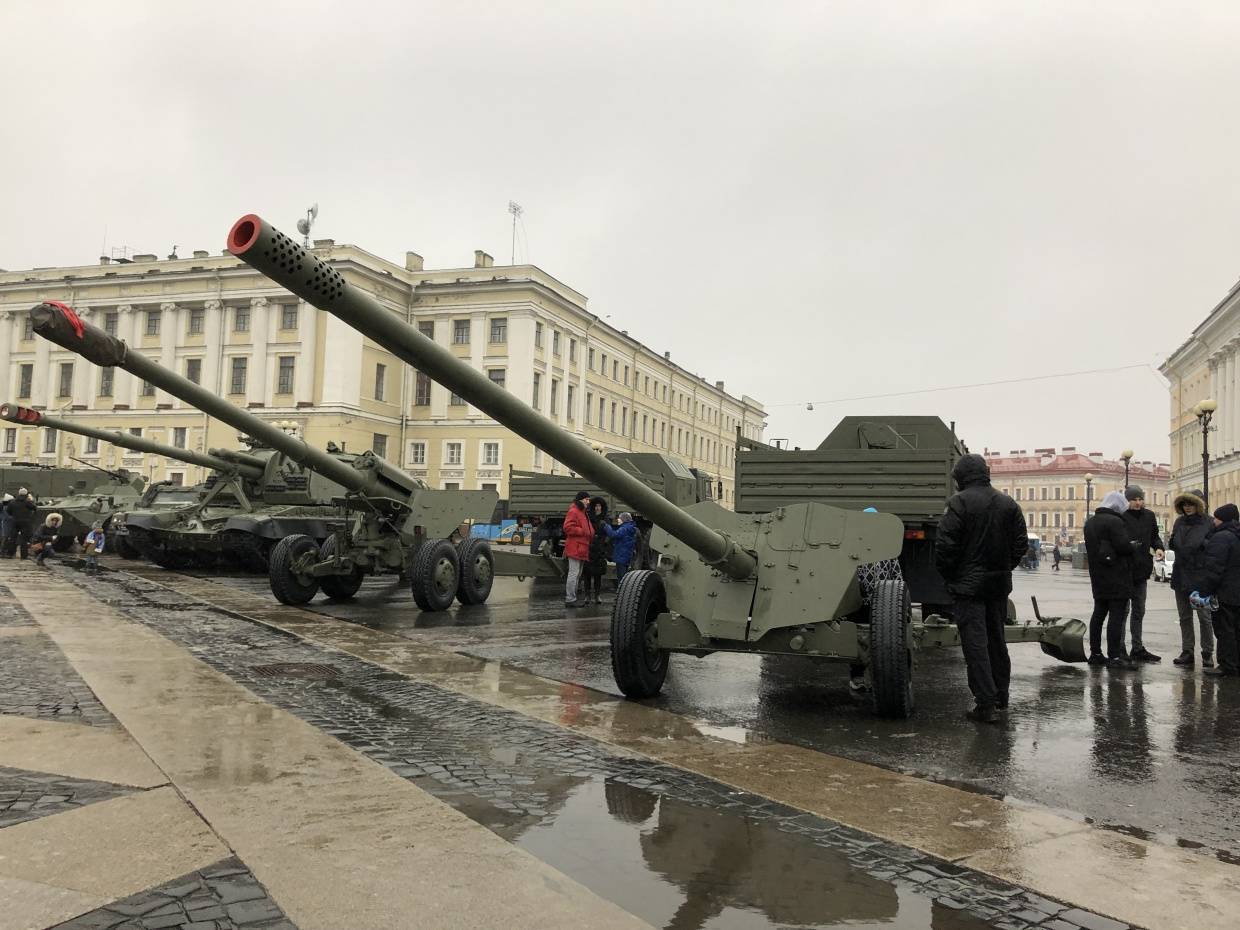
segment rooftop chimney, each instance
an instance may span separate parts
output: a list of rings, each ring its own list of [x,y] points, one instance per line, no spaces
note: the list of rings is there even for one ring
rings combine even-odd
[[[725,383],[723,380],[717,380],[716,383],[716,388],[723,392]]]
[[[475,250],[475,268],[489,268],[494,266],[494,260],[492,256],[481,250]]]
[[[152,253],[145,253],[141,254],[136,254],[132,257],[134,262],[154,262],[158,260],[156,255]]]
[[[424,271],[424,260],[422,256],[415,252],[407,251],[405,266],[407,271]]]
[[[335,244],[333,239],[317,239],[313,241],[313,249],[331,249]]]
[[[201,259],[209,257],[209,252],[205,250],[193,250],[193,257]]]
[[[100,256],[99,263],[101,265],[108,265],[110,262],[110,258],[107,256]]]
[[[670,351],[664,351],[663,356],[666,360],[670,360]]]

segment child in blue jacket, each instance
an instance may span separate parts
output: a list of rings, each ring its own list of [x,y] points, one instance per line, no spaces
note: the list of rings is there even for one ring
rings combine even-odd
[[[613,541],[613,549],[612,558],[616,565],[616,573],[618,585],[629,569],[636,549],[637,529],[630,512],[622,512],[619,516],[619,527],[613,528],[604,524],[604,528],[609,536]]]

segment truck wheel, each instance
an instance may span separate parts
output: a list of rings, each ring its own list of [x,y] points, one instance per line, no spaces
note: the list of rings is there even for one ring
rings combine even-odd
[[[363,580],[363,573],[355,567],[351,574],[321,576],[319,580],[320,588],[327,597],[334,600],[347,600],[352,598],[361,587]],[[333,534],[326,539],[319,549],[319,562],[330,561],[334,556],[337,537]]]
[[[514,532],[511,537],[511,545],[521,545],[525,543],[525,538],[523,534],[519,532]]]
[[[492,551],[487,539],[472,537],[462,541],[457,548],[458,561],[460,569],[458,586],[456,596],[461,604],[470,605],[482,604],[487,600],[492,588],[494,576]]]
[[[875,709],[879,716],[902,719],[910,716],[914,710],[912,654],[909,639],[911,612],[910,598],[903,581],[881,581],[876,584],[871,595],[870,642],[870,664],[872,691]]]
[[[317,559],[318,546],[311,537],[297,534],[283,538],[274,548],[270,558],[269,581],[272,592],[278,601],[287,605],[297,605],[309,603],[318,591],[320,586],[319,580],[313,576],[299,576],[294,570],[294,566],[303,561],[308,553],[313,552]]]
[[[458,591],[459,563],[456,547],[447,539],[431,539],[424,542],[414,556],[410,570],[412,594],[416,604],[423,611],[445,611],[452,603]]]
[[[614,679],[624,695],[631,698],[648,698],[658,695],[666,676],[668,667],[668,652],[658,648],[655,622],[659,614],[666,610],[666,596],[662,578],[653,571],[635,570],[627,573],[620,584],[614,605],[610,634],[611,656]]]

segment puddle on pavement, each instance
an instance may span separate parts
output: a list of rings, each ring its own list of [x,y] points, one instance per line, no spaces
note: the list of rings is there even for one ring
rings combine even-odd
[[[841,852],[817,845],[803,834],[781,831],[772,823],[728,810],[714,810],[661,796],[611,779],[596,778],[576,785],[555,815],[514,838],[515,844],[653,926],[677,930],[752,930],[759,928],[877,927],[889,930],[980,930],[991,923],[937,902],[930,897],[873,876],[853,866]]]

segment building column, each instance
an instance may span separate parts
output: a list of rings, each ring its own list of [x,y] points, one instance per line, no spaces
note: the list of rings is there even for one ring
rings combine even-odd
[[[52,343],[42,338],[36,338],[31,397],[30,401],[31,406],[42,409],[48,409],[54,401],[54,375],[52,371],[51,354]]]
[[[74,374],[71,392],[71,403],[73,407],[89,407],[96,366],[79,357],[74,357]],[[98,311],[90,308],[84,308],[77,311],[79,316],[83,321],[94,324],[96,320],[91,317],[98,317]]]
[[[1222,406],[1222,413],[1230,432],[1231,441],[1227,451],[1234,453],[1240,451],[1240,338],[1231,341],[1228,346],[1232,365],[1232,378],[1226,404]]]
[[[485,373],[485,357],[487,348],[489,344],[489,332],[487,316],[487,310],[471,312],[471,326],[470,365],[476,370]],[[485,416],[483,412],[471,404],[467,409],[467,416],[471,419],[475,419]]]
[[[304,301],[300,301],[298,312],[299,339],[301,348],[295,371],[295,403],[314,404],[314,391],[317,368],[317,329],[318,321],[316,308]]]
[[[431,393],[431,419],[446,419],[448,415],[449,390],[433,381]],[[435,341],[447,350],[451,352],[452,328],[452,318],[449,312],[435,313]]]
[[[220,396],[224,396],[223,386],[220,380],[220,355],[223,336],[222,329],[224,318],[222,302],[217,299],[206,300],[204,306],[205,311],[204,328],[205,341],[202,371],[202,386]]]
[[[265,392],[267,380],[268,308],[267,298],[251,298],[251,332],[252,352],[247,375],[246,404],[268,406],[268,399]]]
[[[15,343],[17,335],[14,324],[17,315],[10,309],[0,309],[0,397],[7,399],[13,396],[10,390],[11,380],[11,346]]]
[[[175,371],[175,350],[181,324],[181,311],[175,302],[165,302],[160,305],[161,316],[160,343],[160,353],[159,364],[166,369]],[[156,388],[156,406],[165,404],[172,405],[174,398],[165,391]]]

